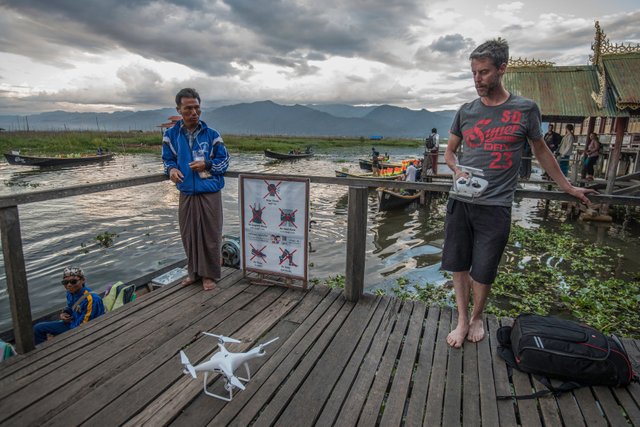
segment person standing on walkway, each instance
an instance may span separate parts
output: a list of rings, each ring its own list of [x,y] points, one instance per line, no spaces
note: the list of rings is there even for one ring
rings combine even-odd
[[[532,152],[531,147],[527,140],[524,142],[521,161],[520,165],[519,174],[520,179],[525,180],[529,180],[531,175],[532,169],[532,158],[531,160]]]
[[[547,133],[545,133],[544,138],[545,143],[550,150],[554,155],[557,154],[558,149],[562,138],[559,133],[555,132],[553,124],[549,124],[548,127]]]
[[[66,267],[63,271],[63,275],[62,284],[66,291],[66,296],[67,304],[65,308],[59,316],[59,320],[46,322],[37,323],[33,328],[35,345],[37,345],[47,340],[49,335],[55,336],[77,327],[94,319],[105,313],[103,301],[99,295],[86,286],[86,280],[85,275],[82,269],[78,267]]]
[[[379,176],[380,174],[381,165],[380,160],[380,154],[373,146],[372,149],[372,175],[375,176]]]
[[[593,131],[589,136],[589,140],[587,143],[584,154],[583,168],[582,175],[583,179],[590,181],[594,181],[594,169],[597,162],[599,158],[601,148],[601,144],[598,135]]]
[[[186,88],[179,91],[175,98],[176,108],[182,119],[164,133],[162,155],[165,173],[180,191],[179,206],[179,226],[183,245],[188,261],[188,277],[181,282],[183,286],[189,285],[201,279],[204,291],[216,288],[216,281],[221,275],[221,249],[223,218],[222,199],[221,191],[225,184],[224,175],[229,165],[229,154],[219,133],[200,120],[201,110],[200,96],[195,89]]]
[[[432,175],[437,175],[437,171],[439,150],[439,141],[440,137],[438,133],[436,128],[432,128],[431,133],[426,140],[426,151],[430,159],[430,163],[431,167]]]
[[[454,180],[467,175],[459,166],[456,152],[464,144],[464,165],[483,170],[488,186],[480,196],[472,199],[456,194],[453,187],[450,193],[445,221],[445,237],[442,259],[442,268],[453,273],[453,283],[458,311],[457,327],[445,338],[451,347],[460,348],[466,340],[477,342],[485,337],[483,314],[491,286],[497,274],[498,266],[510,232],[512,202],[516,188],[523,145],[526,140],[530,141],[533,152],[542,166],[561,189],[585,203],[590,203],[586,195],[596,191],[572,186],[561,172],[553,154],[546,145],[540,128],[541,114],[535,102],[510,93],[503,87],[502,78],[507,68],[509,49],[506,40],[500,38],[482,43],[470,55],[471,71],[479,98],[462,106],[454,118],[445,154],[446,163],[455,175]],[[471,293],[473,293],[473,309],[469,317],[468,309]]]
[[[576,138],[574,134],[574,128],[573,124],[566,124],[566,133],[562,139],[562,141],[558,150],[559,158],[559,166],[565,177],[568,176],[570,160],[575,142],[576,142]]]
[[[549,123],[547,133],[545,133],[544,138],[545,143],[552,153],[557,156],[562,137],[554,130],[554,125]],[[544,172],[542,176],[543,179],[548,179],[550,178],[547,172]]]

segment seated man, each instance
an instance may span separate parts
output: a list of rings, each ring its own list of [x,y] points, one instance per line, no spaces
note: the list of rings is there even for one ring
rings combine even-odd
[[[412,162],[408,165],[406,169],[403,173],[403,180],[407,182],[417,182],[418,174],[419,171],[418,166],[419,162],[417,161]],[[410,189],[403,189],[400,194],[415,194],[416,190]]]
[[[406,176],[405,181],[410,182],[416,182],[417,180],[416,175],[417,177],[418,169],[417,167],[419,162],[416,160],[408,165],[406,169]]]
[[[36,345],[46,341],[48,334],[57,335],[72,329],[105,313],[103,302],[100,296],[84,285],[86,281],[82,269],[78,267],[66,267],[64,270],[62,284],[66,290],[67,305],[59,316],[61,320],[46,322],[40,322],[34,326],[34,337]]]

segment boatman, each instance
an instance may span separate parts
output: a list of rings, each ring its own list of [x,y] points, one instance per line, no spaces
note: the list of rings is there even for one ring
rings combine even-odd
[[[562,173],[552,153],[546,145],[541,130],[541,113],[535,102],[509,93],[504,87],[502,81],[509,57],[509,49],[506,40],[500,38],[482,43],[470,54],[470,65],[478,98],[460,108],[454,119],[445,153],[445,161],[454,174],[454,180],[468,175],[459,167],[456,152],[464,144],[463,165],[483,170],[488,184],[481,196],[470,198],[450,192],[445,221],[445,237],[442,259],[442,268],[453,273],[453,282],[458,312],[457,326],[447,337],[448,345],[459,349],[466,339],[476,343],[485,337],[483,314],[490,288],[496,277],[499,263],[510,232],[512,200],[516,189],[523,144],[528,140],[540,164],[561,189],[584,203],[590,203],[586,195],[597,191],[572,186]],[[469,317],[468,309],[471,292],[473,293],[473,309]]]
[[[37,323],[34,327],[34,340],[36,345],[46,341],[49,335],[58,335],[100,316],[105,313],[103,302],[99,295],[86,286],[86,278],[81,268],[77,267],[66,267],[63,272],[62,284],[66,290],[67,305],[59,316],[60,320],[54,321]]]
[[[437,170],[439,151],[439,141],[440,137],[437,131],[437,128],[433,127],[431,131],[431,134],[427,137],[426,142],[425,151],[425,155],[429,155],[431,159],[431,167],[432,175],[437,176]]]
[[[179,226],[183,245],[188,261],[188,276],[180,285],[186,286],[201,280],[204,291],[216,288],[216,281],[221,275],[221,250],[223,215],[221,190],[224,186],[224,175],[229,165],[229,154],[219,133],[200,120],[201,111],[200,96],[195,89],[186,88],[179,91],[175,97],[176,109],[182,117],[174,126],[166,131],[163,138],[162,155],[165,173],[180,191],[179,206]]]

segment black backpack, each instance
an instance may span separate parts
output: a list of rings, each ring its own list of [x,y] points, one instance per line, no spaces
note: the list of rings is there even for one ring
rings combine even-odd
[[[435,146],[435,142],[433,136],[434,135],[429,135],[425,140],[426,147],[428,150],[432,150]]]
[[[514,397],[524,399],[538,397],[547,394],[559,395],[563,392],[587,385],[626,386],[633,382],[638,382],[638,377],[633,369],[631,361],[621,341],[614,335],[608,337],[599,331],[589,326],[568,320],[530,314],[523,314],[516,318],[513,325],[499,328],[497,332],[498,345],[498,353],[505,361],[510,368],[514,368],[526,373],[531,373],[549,389],[529,395]],[[553,387],[548,378],[564,380],[563,384],[558,387]],[[515,396],[498,396],[499,399],[511,398]]]

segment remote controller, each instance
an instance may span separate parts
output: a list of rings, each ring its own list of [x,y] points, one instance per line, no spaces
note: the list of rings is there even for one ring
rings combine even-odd
[[[456,166],[469,175],[457,178],[454,182],[452,192],[453,193],[459,196],[472,199],[481,195],[486,189],[489,182],[482,178],[478,178],[485,175],[482,169],[475,168],[461,165]]]

